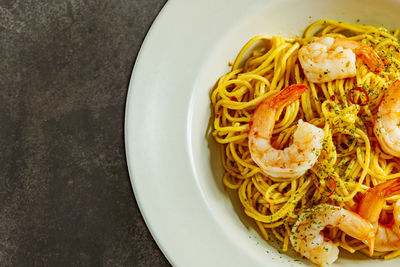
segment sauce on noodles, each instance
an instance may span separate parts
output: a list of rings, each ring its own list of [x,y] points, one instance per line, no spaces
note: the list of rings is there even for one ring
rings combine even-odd
[[[255,220],[261,234],[267,241],[272,235],[281,242],[282,251],[287,251],[290,246],[290,233],[301,212],[322,203],[326,203],[352,211],[356,211],[362,196],[368,189],[388,180],[400,177],[400,159],[384,152],[381,148],[374,133],[374,124],[377,112],[385,93],[393,81],[400,78],[399,30],[392,31],[365,25],[358,25],[330,20],[322,20],[314,23],[305,30],[302,37],[286,38],[275,36],[258,35],[247,42],[231,65],[232,69],[219,79],[211,94],[211,100],[214,111],[213,123],[214,127],[213,135],[216,141],[222,145],[222,161],[226,172],[222,178],[225,186],[237,192],[245,213]],[[249,149],[248,136],[252,115],[259,104],[292,84],[302,84],[309,88],[297,101],[277,110],[271,145],[278,150],[291,145],[293,134],[300,119],[323,129],[324,135],[322,151],[313,167],[299,177],[289,179],[267,176],[252,159]],[[316,37],[326,36],[356,41],[371,47],[383,60],[385,65],[379,73],[371,70],[357,57],[355,77],[339,79],[321,83],[310,82],[305,76],[298,58],[299,49]],[[351,237],[336,227],[324,229],[324,236],[342,248],[352,253],[357,251],[369,255],[368,246],[359,240]],[[392,217],[392,203],[400,198],[399,194],[386,199],[380,221],[390,221]],[[393,258],[400,255],[399,251],[374,252],[373,257]]]

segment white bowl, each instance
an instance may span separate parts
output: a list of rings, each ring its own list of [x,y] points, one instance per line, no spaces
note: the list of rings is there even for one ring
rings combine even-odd
[[[172,264],[178,266],[303,266],[312,265],[309,261],[300,259],[296,254],[282,254],[271,244],[263,240],[256,231],[253,222],[245,216],[234,192],[224,189],[221,180],[223,172],[218,146],[210,136],[210,108],[209,92],[218,78],[229,70],[227,62],[233,60],[243,45],[252,37],[258,34],[292,36],[300,33],[313,21],[329,18],[354,23],[359,19],[359,23],[392,28],[400,27],[397,17],[400,12],[400,1],[296,0],[269,1],[263,0],[246,1],[242,0],[194,1],[175,0],[168,2],[156,20],[144,42],[133,71],[127,100],[125,134],[128,167],[134,192],[145,221],[158,245]],[[360,263],[364,266],[400,266],[400,258],[388,261],[370,259],[359,254],[353,255],[341,251],[339,259],[333,266],[355,266]]]

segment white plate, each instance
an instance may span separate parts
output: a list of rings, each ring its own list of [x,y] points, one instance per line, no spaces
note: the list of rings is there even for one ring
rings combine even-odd
[[[280,253],[268,243],[262,240],[254,229],[252,222],[244,215],[241,208],[222,186],[221,178],[223,173],[218,147],[209,135],[210,102],[208,93],[219,77],[229,70],[227,62],[234,59],[241,47],[254,35],[261,34],[292,36],[299,33],[312,21],[327,18],[353,22],[360,18],[360,23],[386,26],[390,28],[399,27],[400,1],[300,0],[267,1],[263,0],[246,1],[242,0],[194,1],[177,0],[168,2],[154,23],[143,44],[132,75],[127,99],[125,132],[127,160],[133,189],[141,211],[150,230],[158,245],[172,264],[178,266],[300,266],[309,265],[308,261],[295,261],[293,257]],[[372,260],[342,252],[336,266],[354,266],[358,263],[368,266],[378,266],[400,265],[400,259],[389,261]]]

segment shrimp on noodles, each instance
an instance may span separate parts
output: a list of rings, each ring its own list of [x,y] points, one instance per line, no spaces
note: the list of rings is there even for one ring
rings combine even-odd
[[[299,60],[305,75],[310,82],[319,83],[327,82],[339,79],[347,78],[356,76],[356,57],[358,57],[367,65],[369,69],[375,72],[379,72],[384,69],[384,65],[376,52],[371,47],[355,41],[340,38],[324,37],[320,37],[303,46],[299,51]]]
[[[397,157],[400,157],[400,92],[400,80],[395,80],[391,85],[385,95],[378,110],[378,112],[374,127],[374,131],[375,135],[383,150],[387,153]]]
[[[337,246],[330,241],[326,241],[321,232],[326,226],[330,226],[337,227],[347,234],[369,245],[371,255],[373,251],[375,234],[371,223],[357,214],[343,208],[327,204],[321,204],[311,209],[305,210],[303,211],[294,225],[291,232],[290,240],[295,250],[313,262],[320,265],[329,265],[335,261],[338,257],[339,250]]]
[[[291,178],[295,178],[301,176],[314,165],[322,148],[322,141],[324,137],[323,130],[309,123],[300,120],[297,128],[293,135],[293,143],[288,147],[282,150],[276,149],[271,145],[271,138],[275,123],[275,115],[277,110],[283,106],[290,104],[297,100],[301,94],[307,90],[307,87],[303,85],[293,85],[284,89],[272,98],[261,103],[254,112],[251,120],[249,132],[249,149],[253,160],[262,170],[266,174],[272,177]]]
[[[376,237],[375,242],[375,250],[383,252],[396,250],[400,250],[400,200],[397,200],[393,205],[393,222],[388,225],[379,224],[379,220],[386,198],[400,194],[400,178],[398,178],[393,180],[387,181],[370,189],[364,194],[359,206],[358,214],[364,218],[370,221],[374,228]]]

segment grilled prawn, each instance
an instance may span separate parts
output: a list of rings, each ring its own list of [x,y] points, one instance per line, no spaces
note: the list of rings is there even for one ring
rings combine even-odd
[[[272,177],[289,178],[295,178],[302,175],[315,164],[322,148],[322,143],[324,136],[323,130],[309,123],[300,120],[297,128],[293,135],[293,143],[288,147],[282,150],[276,149],[271,145],[271,138],[275,123],[275,115],[277,110],[284,105],[288,105],[296,101],[308,88],[303,85],[292,85],[284,89],[272,98],[268,99],[260,104],[252,115],[249,132],[249,147],[252,158],[265,174]]]
[[[379,220],[386,198],[400,194],[400,178],[387,181],[369,189],[363,196],[359,206],[358,214],[369,221],[374,226],[376,238],[375,241],[375,250],[384,252],[387,251],[400,250],[400,199],[393,203],[393,222],[388,225],[379,224]]]
[[[395,80],[391,85],[385,95],[378,110],[377,117],[374,126],[374,131],[375,135],[383,150],[383,151],[396,157],[400,157],[400,92],[400,80]]]
[[[364,242],[366,244],[370,246],[370,253],[372,254],[375,236],[373,228],[370,222],[359,215],[343,208],[327,204],[321,204],[313,208],[303,211],[296,222],[291,231],[290,240],[295,250],[313,262],[320,265],[329,265],[335,261],[338,257],[339,250],[337,246],[330,241],[326,241],[321,232],[326,226],[330,226],[337,227],[344,232],[349,235]]]
[[[356,57],[359,57],[368,67],[371,71],[378,72],[384,69],[384,65],[378,54],[374,51],[372,47],[365,45],[355,41],[341,38],[324,37],[320,37],[315,39],[311,42],[303,46],[299,51],[299,60],[305,75],[310,82],[319,83],[328,82],[337,79],[341,79],[356,76]]]

